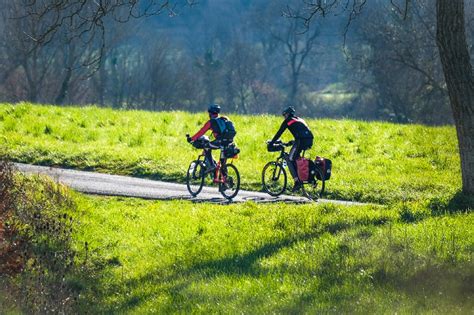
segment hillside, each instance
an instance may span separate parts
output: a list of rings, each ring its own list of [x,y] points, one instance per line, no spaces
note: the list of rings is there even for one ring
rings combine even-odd
[[[75,236],[78,248],[83,249],[86,241],[89,247],[89,263],[97,266],[97,272],[77,279],[76,287],[82,288],[79,313],[160,313],[292,314],[301,313],[395,313],[466,314],[474,309],[474,281],[472,257],[474,213],[468,213],[427,217],[416,222],[407,222],[405,215],[408,210],[375,206],[350,207],[325,204],[293,205],[279,204],[265,205],[249,202],[242,204],[220,205],[182,201],[149,201],[126,198],[83,197],[77,196],[81,225]],[[78,261],[83,261],[86,257],[83,253]]]
[[[325,204],[257,204],[252,202],[224,205],[183,201],[150,201],[128,198],[85,196],[62,188],[44,189],[44,178],[19,177],[15,188],[54,207],[47,192],[57,192],[66,197],[67,211],[73,218],[67,245],[74,254],[74,264],[63,274],[47,263],[43,267],[53,279],[63,279],[65,296],[76,313],[243,313],[248,314],[279,313],[470,313],[474,308],[472,252],[474,241],[472,202],[459,194],[460,176],[454,129],[450,127],[432,127],[346,120],[307,120],[317,137],[316,146],[310,152],[333,159],[334,173],[328,184],[329,197],[376,202],[384,205],[349,206]],[[205,113],[122,111],[89,107],[85,108],[0,104],[0,139],[2,155],[17,161],[179,181],[183,180],[187,165],[198,153],[186,143],[184,135],[196,131],[206,119]],[[272,136],[278,127],[281,117],[230,115],[238,128],[237,142],[243,151],[237,163],[246,187],[258,189],[261,167],[275,155],[266,151],[264,141]],[[57,281],[44,282],[45,290],[15,291],[22,304],[7,296],[0,312],[22,310],[28,306],[55,308],[55,296],[40,292],[55,292]],[[34,285],[34,270],[25,269],[1,289]],[[36,221],[32,211],[20,203],[14,207],[20,211],[19,222],[28,226]],[[47,243],[56,237],[53,229],[51,234],[42,237],[41,230],[29,234],[31,240],[40,239]],[[64,214],[52,212],[52,216],[61,218]],[[48,257],[51,251],[40,251]]]
[[[188,163],[199,154],[185,140],[185,133],[195,133],[206,120],[206,113],[122,111],[92,107],[65,107],[43,106],[21,103],[17,105],[0,104],[0,153],[17,162],[51,165],[183,182]],[[395,201],[415,201],[423,199],[450,199],[461,186],[459,159],[454,127],[430,127],[419,125],[402,125],[380,122],[368,122],[348,120],[307,119],[308,123],[315,134],[315,144],[307,156],[323,156],[333,161],[333,176],[327,186],[328,198],[384,203]],[[255,116],[230,115],[238,130],[236,141],[241,149],[240,159],[235,162],[241,173],[243,188],[260,190],[261,171],[266,162],[276,158],[276,154],[266,152],[265,141],[273,136],[281,122],[281,117],[263,115]],[[288,131],[284,136],[290,139]]]

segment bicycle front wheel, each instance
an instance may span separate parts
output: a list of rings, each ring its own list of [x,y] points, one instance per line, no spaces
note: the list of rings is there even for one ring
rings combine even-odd
[[[190,163],[187,173],[186,182],[188,190],[193,197],[196,197],[201,191],[204,184],[205,170],[205,166],[203,162],[199,160],[195,160]]]
[[[281,163],[275,162],[273,161],[266,164],[263,169],[262,174],[262,182],[263,188],[266,192],[272,196],[278,196],[282,194],[285,190],[287,185],[287,176],[286,172]]]
[[[307,182],[304,182],[302,187],[303,193],[308,199],[316,201],[317,200],[322,197],[323,194],[325,189],[325,183],[323,175],[321,171],[318,167],[316,167],[315,172],[314,178]],[[317,179],[321,177],[321,180]]]
[[[225,181],[223,183],[219,183],[219,190],[225,198],[230,200],[236,196],[240,188],[240,177],[239,173],[237,169],[234,165],[231,164],[222,166],[221,170],[222,177],[225,177]]]

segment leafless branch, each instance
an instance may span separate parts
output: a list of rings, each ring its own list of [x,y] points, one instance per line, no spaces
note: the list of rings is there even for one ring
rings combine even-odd
[[[97,67],[101,60],[105,47],[105,35],[107,27],[115,22],[120,23],[125,23],[133,19],[145,18],[162,14],[166,12],[171,16],[179,15],[178,6],[191,6],[196,4],[198,0],[41,0],[23,0],[21,4],[23,8],[23,12],[14,18],[30,19],[42,26],[37,33],[25,34],[38,46],[44,46],[48,44],[61,34],[66,34],[69,41],[78,38],[86,45],[91,45],[93,41],[99,42],[99,51],[96,57],[83,65],[87,67]]]
[[[398,5],[396,4],[394,0],[390,0],[391,3],[393,7],[395,7],[398,12],[402,17],[403,15],[403,19],[406,20],[409,8],[409,3],[410,5],[411,0],[404,0],[404,9],[403,9]]]

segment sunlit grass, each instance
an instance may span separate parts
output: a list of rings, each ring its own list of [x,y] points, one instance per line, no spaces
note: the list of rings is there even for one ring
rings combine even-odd
[[[56,165],[88,170],[147,177],[183,182],[188,163],[199,154],[185,140],[185,134],[196,132],[207,119],[206,113],[122,111],[92,107],[66,108],[21,103],[17,105],[0,104],[0,151],[15,161],[47,165]],[[327,185],[328,198],[333,198],[384,203],[394,201],[406,201],[454,195],[461,185],[460,168],[455,131],[454,127],[433,127],[347,120],[307,119],[315,135],[315,145],[306,156],[320,155],[333,160],[333,176]],[[265,152],[265,140],[273,136],[281,122],[281,117],[271,116],[244,116],[229,114],[238,129],[236,140],[241,150],[240,159],[235,162],[241,172],[243,188],[260,190],[261,171],[266,162],[275,158],[277,154]],[[291,139],[288,132],[284,139]]]
[[[78,313],[243,313],[248,314],[277,313],[471,313],[474,308],[473,268],[472,257],[474,240],[472,202],[455,194],[461,186],[455,128],[340,120],[307,120],[316,136],[315,146],[310,152],[333,159],[334,173],[327,186],[329,197],[376,202],[387,205],[347,206],[324,204],[256,204],[251,202],[231,205],[199,204],[186,201],[150,201],[122,198],[89,197],[74,193],[78,210],[73,245],[78,252],[76,263],[91,272],[71,276],[70,285],[80,293]],[[16,105],[2,104],[0,108],[0,147],[3,154],[17,161],[183,181],[188,163],[199,153],[186,143],[184,134],[195,132],[206,120],[205,113],[121,111],[91,107],[65,108],[24,104]],[[259,189],[261,168],[276,155],[266,152],[264,141],[273,135],[281,121],[281,117],[230,115],[239,130],[236,139],[242,152],[237,163],[245,187]]]
[[[158,202],[119,198],[78,197],[82,223],[76,238],[79,247],[87,241],[90,249],[88,263],[98,263],[102,268],[96,276],[84,282],[80,309],[94,312],[143,313],[242,313],[246,314],[277,313],[414,313],[423,312],[434,313],[469,312],[473,306],[472,267],[472,253],[474,217],[472,213],[428,218],[415,224],[402,223],[399,210],[375,206],[351,207],[328,205],[243,204],[233,205],[194,204],[186,201],[172,201]]]

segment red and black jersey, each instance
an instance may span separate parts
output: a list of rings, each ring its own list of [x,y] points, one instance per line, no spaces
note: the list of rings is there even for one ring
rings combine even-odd
[[[296,140],[297,139],[313,139],[313,134],[309,129],[306,123],[303,119],[296,116],[292,116],[285,119],[282,123],[279,129],[271,141],[273,142],[279,139],[285,130],[288,128]]]
[[[229,119],[225,116],[218,116],[216,115],[206,122],[202,128],[193,136],[191,137],[193,141],[198,140],[197,139],[205,134],[208,130],[212,130],[213,135],[215,139],[219,139],[220,137],[220,132],[219,128],[217,124],[217,120],[219,117],[225,119],[223,120],[227,120]]]
[[[191,137],[192,139],[192,141],[196,141],[199,137],[203,136],[210,128],[211,130],[211,122],[209,119],[204,125],[195,135]],[[216,136],[216,131],[215,133],[213,129],[213,134],[215,138]]]

